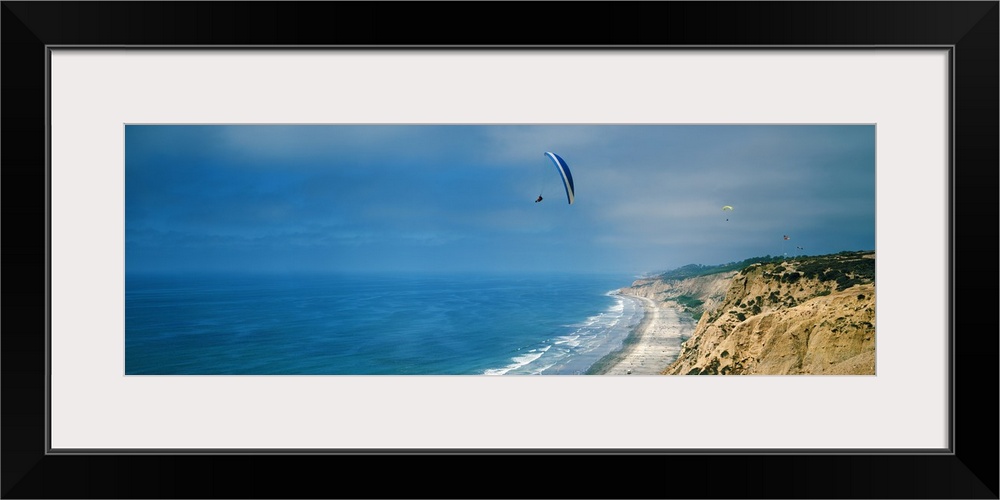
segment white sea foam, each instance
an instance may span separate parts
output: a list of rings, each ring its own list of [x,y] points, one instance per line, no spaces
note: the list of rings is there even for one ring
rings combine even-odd
[[[545,350],[531,350],[528,354],[520,356],[513,358],[515,367],[520,367],[532,362],[538,359],[544,354]]]
[[[615,304],[608,307],[607,311],[594,316],[590,316],[580,323],[565,325],[561,325],[570,328],[583,328],[597,326],[615,325],[621,318],[625,311],[625,299],[618,298]]]
[[[555,363],[550,363],[550,364],[532,371],[531,374],[536,375],[540,375],[544,373],[547,370],[551,368],[557,364]]]
[[[554,341],[554,344],[559,345],[566,345],[572,347],[576,347],[581,343],[579,342],[581,335],[577,332],[574,333],[576,334],[563,336],[558,337],[558,340]]]
[[[537,349],[532,349],[526,354],[519,355],[512,358],[513,363],[509,364],[503,368],[495,369],[488,369],[484,371],[484,375],[503,375],[509,372],[523,367],[537,360],[543,355],[553,346],[548,345]]]
[[[629,297],[621,296],[618,290],[612,290],[604,294],[612,299],[604,310],[575,323],[563,324],[558,327],[564,331],[541,343],[545,347],[535,347],[526,352],[528,345],[519,350],[506,366],[487,370],[483,373],[492,375],[515,374],[578,374],[583,373],[600,358],[618,348],[633,326],[641,319],[643,310],[640,302]]]

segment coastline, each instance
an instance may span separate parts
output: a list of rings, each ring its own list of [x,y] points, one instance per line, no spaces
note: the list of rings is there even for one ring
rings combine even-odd
[[[648,298],[622,292],[622,296],[642,301],[644,309],[643,319],[624,341],[622,347],[597,361],[586,373],[594,375],[657,375],[678,357],[681,343],[694,331],[695,323],[683,319],[681,306],[672,302],[665,302],[658,304]]]

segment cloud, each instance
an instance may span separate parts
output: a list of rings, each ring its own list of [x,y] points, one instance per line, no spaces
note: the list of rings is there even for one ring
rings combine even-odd
[[[323,253],[336,249],[336,262],[377,267],[380,262],[472,266],[537,267],[541,265],[629,269],[664,262],[699,263],[706,259],[739,260],[773,250],[772,237],[788,232],[805,235],[837,234],[846,245],[874,244],[874,127],[567,125],[470,126],[458,125],[309,126],[143,126],[126,128],[126,224],[128,245],[152,259],[151,240],[167,247],[239,248],[249,260],[255,248],[261,250],[255,263],[277,258],[284,247],[309,262],[324,262]],[[556,151],[568,161],[576,181],[576,203],[566,205],[560,176],[543,151]],[[404,252],[430,248],[435,252],[406,257]],[[540,189],[546,194],[544,203],[533,203]],[[218,265],[219,257],[205,258],[205,266]],[[736,210],[722,214],[721,205],[732,205]],[[156,259],[172,259],[168,253],[159,252]],[[562,257],[551,262],[546,251]]]

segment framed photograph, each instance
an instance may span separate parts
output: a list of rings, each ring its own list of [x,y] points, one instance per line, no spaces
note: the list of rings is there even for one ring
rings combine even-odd
[[[172,3],[3,2],[4,166],[7,183],[8,270],[3,347],[4,497],[301,497],[314,489],[346,497],[523,496],[523,485],[509,477],[526,464],[572,463],[607,470],[608,481],[548,484],[528,496],[998,498],[996,441],[995,400],[996,360],[996,320],[961,311],[984,291],[956,277],[995,271],[997,186],[998,2],[580,3],[547,40],[505,34],[547,3],[176,2]],[[408,470],[436,460],[485,488],[479,495],[445,481],[361,481],[371,466]],[[336,467],[348,479],[337,485],[286,477],[313,467]],[[470,31],[447,16],[494,18],[498,25]],[[655,484],[630,485],[621,475],[656,472]],[[272,472],[247,482],[246,469]]]

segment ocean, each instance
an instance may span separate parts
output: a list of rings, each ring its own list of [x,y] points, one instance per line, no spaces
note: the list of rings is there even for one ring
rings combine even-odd
[[[581,375],[602,357],[618,349],[644,316],[641,302],[613,292],[632,283],[634,276],[592,275],[523,275],[324,274],[288,276],[127,275],[125,295],[125,373],[134,375]]]

